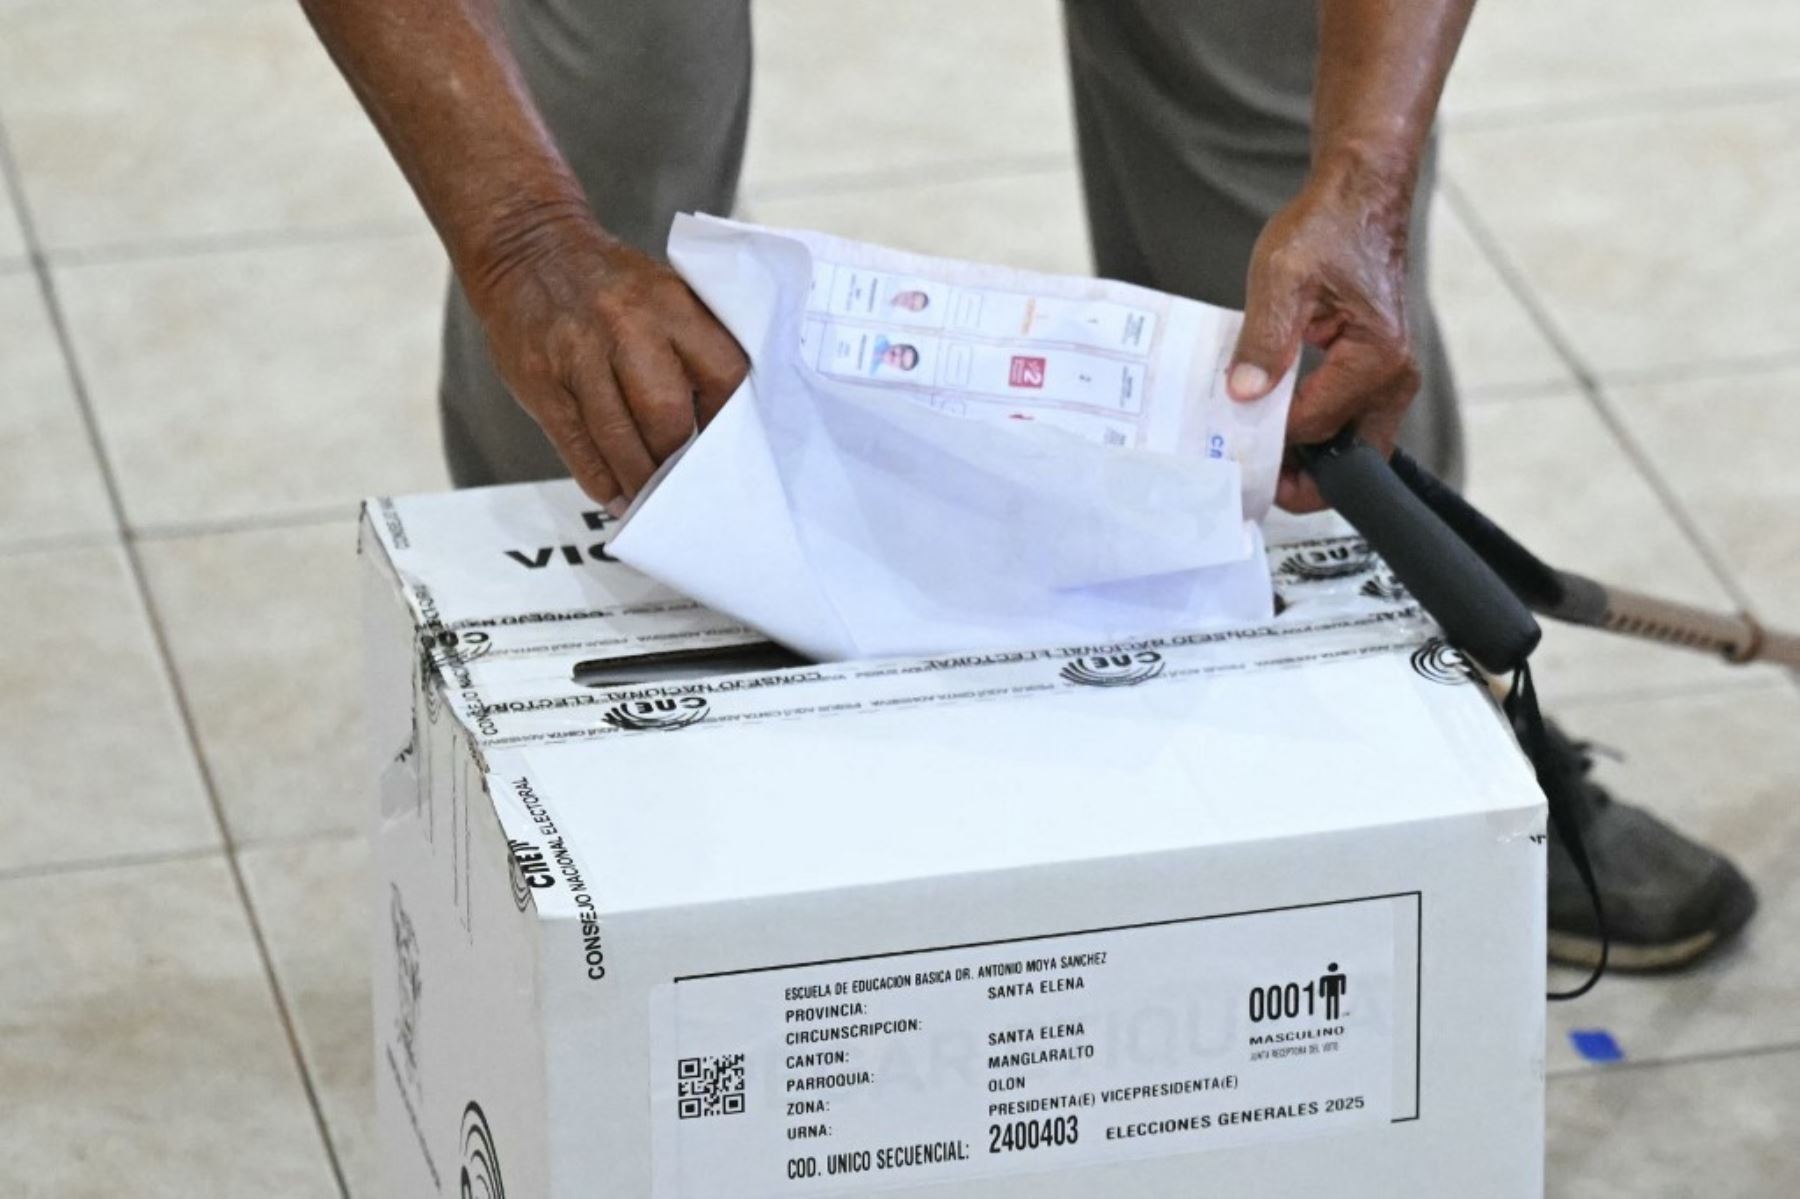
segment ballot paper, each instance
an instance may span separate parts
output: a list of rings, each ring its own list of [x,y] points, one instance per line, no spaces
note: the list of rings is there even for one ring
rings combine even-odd
[[[815,659],[826,660],[996,649],[1268,620],[1273,598],[1258,522],[1272,503],[1293,376],[1258,404],[1232,402],[1223,382],[1241,314],[1117,282],[1039,274],[911,254],[822,235],[684,215],[675,222],[669,259],[745,348],[751,376],[708,428],[665,467],[639,497],[610,545],[619,560]]]

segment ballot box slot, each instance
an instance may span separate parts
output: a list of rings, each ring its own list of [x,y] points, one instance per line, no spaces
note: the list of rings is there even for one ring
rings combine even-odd
[[[808,664],[806,659],[777,644],[767,642],[735,647],[710,647],[673,650],[616,658],[583,660],[573,667],[573,682],[586,687],[603,688],[791,668]]]

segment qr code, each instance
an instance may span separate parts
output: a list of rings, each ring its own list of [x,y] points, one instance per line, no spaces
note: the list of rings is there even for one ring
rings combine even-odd
[[[684,1120],[741,1114],[745,1111],[746,1089],[745,1054],[682,1058],[678,1063],[678,1082],[679,1118]]]

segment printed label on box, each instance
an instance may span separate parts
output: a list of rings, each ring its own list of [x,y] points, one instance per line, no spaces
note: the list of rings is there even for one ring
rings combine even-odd
[[[1417,1116],[1419,895],[1409,893],[1257,912],[1193,918],[683,978],[659,987],[651,1000],[656,1199],[842,1194],[1197,1152],[1267,1140],[1334,1133]]]

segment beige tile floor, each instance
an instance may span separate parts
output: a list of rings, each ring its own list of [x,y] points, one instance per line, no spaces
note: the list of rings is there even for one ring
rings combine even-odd
[[[0,0],[0,611],[14,641],[0,665],[0,1194],[31,1199],[181,1195],[374,1197],[358,778],[351,513],[362,494],[442,486],[433,413],[434,300],[445,269],[399,179],[287,0]],[[1800,623],[1800,527],[1791,451],[1800,435],[1800,10],[1775,0],[1618,4],[1600,0],[1508,0],[1483,5],[1447,104],[1446,184],[1436,214],[1434,283],[1470,406],[1475,495],[1547,553],[1627,583]],[[1791,680],[1557,630],[1543,657],[1543,686],[1574,730],[1620,750],[1606,781],[1736,854],[1763,890],[1765,914],[1735,950],[1679,980],[1619,980],[1551,1016],[1550,1179],[1556,1196],[1772,1196],[1800,1193],[1800,883],[1800,696]],[[754,217],[1051,269],[1088,269],[1054,0],[851,2],[880,15],[893,37],[844,40],[846,0],[756,0],[761,71],[744,207]],[[1628,1062],[1596,1068],[1569,1048],[1572,1028],[1611,1030]]]

